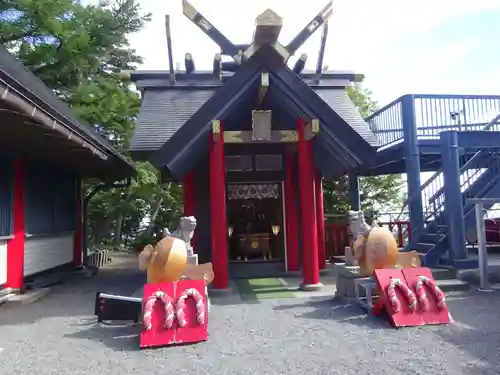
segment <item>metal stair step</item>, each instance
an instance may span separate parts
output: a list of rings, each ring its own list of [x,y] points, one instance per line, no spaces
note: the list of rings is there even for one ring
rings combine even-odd
[[[420,253],[427,253],[430,249],[434,247],[436,245],[433,243],[429,243],[419,242],[413,246],[411,250],[415,250]]]
[[[440,259],[440,263],[443,265],[447,266],[451,266],[458,270],[477,269],[478,267],[478,258],[476,257],[469,257],[465,259],[453,260],[455,261],[453,261],[448,258],[444,257]]]
[[[431,243],[435,244],[437,243],[447,235],[440,233],[423,233],[418,237],[419,241],[420,242],[427,243]]]
[[[451,280],[456,279],[456,271],[450,268],[431,268],[431,271],[436,281],[437,280]]]

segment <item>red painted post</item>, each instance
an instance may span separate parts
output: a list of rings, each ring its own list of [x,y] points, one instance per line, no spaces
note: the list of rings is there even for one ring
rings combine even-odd
[[[79,177],[76,182],[76,228],[74,236],[73,261],[73,266],[77,267],[82,264],[83,242],[83,200],[82,181]]]
[[[25,216],[24,185],[24,181],[25,173],[23,161],[20,159],[15,159],[13,165],[14,169],[13,194],[13,238],[7,241],[7,281],[6,286],[15,289],[22,289],[24,282],[24,259],[25,237]]]
[[[195,179],[194,172],[190,171],[185,177],[183,181],[183,210],[184,216],[196,216],[196,196]],[[196,254],[195,238],[195,234],[194,232],[191,241],[191,246]]]
[[[322,183],[321,176],[317,171],[315,174],[315,204],[317,224],[318,248],[318,261],[319,269],[322,270],[326,269],[326,248],[324,215],[323,192],[323,188]]]
[[[336,243],[335,252],[335,256],[340,256],[344,255],[345,249],[345,241],[343,237],[343,226],[341,226],[337,224],[335,224],[335,245]]]
[[[284,184],[285,220],[286,249],[287,255],[287,271],[299,271],[299,258],[298,235],[298,221],[296,195],[296,189],[294,177],[293,155],[289,150],[286,154],[286,174]]]
[[[211,230],[212,262],[215,276],[212,284],[215,289],[227,289],[229,284],[228,275],[227,240],[226,205],[226,199],[224,151],[223,126],[222,122],[214,119],[213,124],[212,134],[210,138],[209,162],[210,166],[210,202]]]
[[[404,243],[403,232],[403,227],[402,222],[397,222],[398,240],[398,246],[400,247],[404,247]]]
[[[328,223],[327,229],[328,237],[328,253],[330,260],[331,258],[332,260],[335,255],[336,244],[335,241],[335,225],[331,223]]]
[[[298,134],[298,153],[300,201],[301,212],[302,246],[303,264],[302,262],[303,276],[303,284],[306,289],[308,285],[314,285],[319,284],[318,245],[317,226],[314,199],[314,171],[311,141],[306,141],[303,120],[299,118],[297,122]]]
[[[344,224],[342,228],[343,244],[341,251],[341,255],[345,255],[345,247],[351,245],[350,238],[349,230],[349,226],[348,224]]]
[[[196,197],[195,196],[195,185],[194,174],[191,170],[185,177],[183,181],[183,211],[185,216],[195,216],[196,205],[195,204]]]

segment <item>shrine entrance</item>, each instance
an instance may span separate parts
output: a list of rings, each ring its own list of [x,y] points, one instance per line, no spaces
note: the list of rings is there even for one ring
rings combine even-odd
[[[243,183],[228,183],[227,188],[228,250],[228,261],[233,267],[238,269],[239,276],[244,276],[252,265],[258,267],[274,264],[274,268],[278,267],[284,271],[286,262],[283,211],[283,205],[282,182],[271,182],[253,183],[245,182]]]

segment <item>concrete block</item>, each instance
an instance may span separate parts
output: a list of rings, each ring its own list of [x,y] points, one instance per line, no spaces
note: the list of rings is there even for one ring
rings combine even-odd
[[[192,255],[188,255],[187,259],[187,263],[191,265],[198,265],[198,254],[194,254]]]
[[[9,299],[9,302],[13,302],[22,304],[23,305],[30,304],[39,300],[44,297],[52,291],[51,287],[45,287],[47,288],[43,288],[30,291],[24,294],[18,294],[14,296]]]
[[[359,278],[360,276],[360,270],[359,266],[350,266],[345,263],[336,263],[334,266],[335,272],[339,277],[341,276],[347,278]]]

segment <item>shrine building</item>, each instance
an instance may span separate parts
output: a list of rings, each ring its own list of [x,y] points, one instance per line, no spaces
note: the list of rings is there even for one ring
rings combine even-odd
[[[90,178],[97,182],[96,189],[118,187],[116,181],[129,180],[136,173],[133,164],[113,147],[88,124],[76,118],[69,106],[58,99],[54,92],[29,70],[4,47],[0,45],[0,163],[2,174],[0,178],[0,304],[13,294],[22,291],[30,284],[45,285],[64,279],[76,269],[86,264],[85,227],[85,208],[91,196],[84,197],[83,179]]]
[[[215,274],[214,288],[226,289],[230,278],[271,276],[302,269],[304,289],[320,286],[319,272],[325,267],[325,247],[322,178],[337,178],[373,161],[376,153],[376,138],[348,96],[345,88],[361,80],[363,76],[349,72],[322,71],[322,63],[327,31],[326,21],[331,14],[331,2],[285,47],[277,41],[282,24],[281,18],[269,8],[257,18],[253,41],[245,45],[235,45],[225,37],[187,1],[183,1],[183,13],[221,47],[221,52],[214,56],[213,71],[195,71],[194,56],[186,53],[184,71],[175,70],[170,52],[170,70],[160,71],[132,71],[130,77],[142,94],[142,105],[133,136],[131,150],[134,158],[149,161],[161,170],[163,181],[181,182],[184,189],[184,215],[194,215],[197,221],[194,244],[201,263],[212,261]],[[306,56],[301,54],[291,69],[287,63],[309,36],[323,26],[323,33],[317,71],[303,72]],[[169,22],[167,16],[167,42],[171,53]]]

